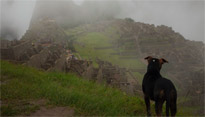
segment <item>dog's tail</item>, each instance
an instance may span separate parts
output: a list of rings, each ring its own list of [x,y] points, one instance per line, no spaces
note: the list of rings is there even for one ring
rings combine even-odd
[[[177,95],[176,90],[172,90],[170,93],[170,106],[171,116],[175,116],[177,111]]]

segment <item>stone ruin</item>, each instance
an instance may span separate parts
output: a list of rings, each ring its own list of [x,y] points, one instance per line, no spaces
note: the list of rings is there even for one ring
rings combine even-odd
[[[77,75],[87,79],[87,80],[91,80],[100,83],[112,86],[113,87],[118,88],[125,92],[129,94],[133,94],[134,95],[135,93],[140,91],[141,87],[136,87],[140,85],[139,84],[136,80],[135,76],[128,70],[127,69],[112,65],[111,63],[97,59],[97,62],[99,66],[98,68],[93,67],[93,63],[94,62],[85,60],[77,59],[67,59],[69,58],[69,54],[68,54],[66,49],[60,44],[51,44],[48,46],[44,46],[44,45],[40,43],[36,43],[34,44],[30,41],[25,41],[19,40],[21,41],[14,41],[16,42],[10,41],[5,41],[0,42],[5,46],[1,46],[1,59],[8,60],[13,62],[22,64],[40,69],[42,69],[48,71],[70,72],[77,74]]]
[[[127,93],[133,95],[137,93],[141,94],[140,89],[141,91],[141,87],[139,87],[139,84],[136,79],[134,75],[128,70],[124,68],[121,68],[117,66],[115,66],[108,62],[97,59],[97,62],[99,66],[98,68],[93,67],[92,61],[80,60],[69,60],[65,62],[64,71],[68,72],[72,72],[77,74],[89,80],[90,80],[103,84],[109,85],[113,87],[118,88]]]

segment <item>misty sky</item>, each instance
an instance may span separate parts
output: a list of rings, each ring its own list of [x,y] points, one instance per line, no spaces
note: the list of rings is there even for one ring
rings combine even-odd
[[[154,0],[150,1],[141,2],[143,1],[126,2],[123,2],[123,5],[121,5],[123,10],[121,13],[121,17],[122,16],[132,17],[136,21],[142,22],[159,25],[163,24],[172,27],[175,31],[180,33],[181,34],[187,39],[191,40],[204,41],[204,1],[200,1],[194,0],[190,1],[186,0],[181,1],[177,0],[170,0],[162,1],[158,0],[152,1]]]
[[[1,0],[1,28],[0,30],[2,34],[2,29],[4,30],[8,30],[14,32],[16,32],[16,35],[14,35],[18,38],[22,38],[21,37],[25,32],[28,28],[32,14],[35,5],[35,1],[30,0]]]
[[[187,0],[163,0],[165,1],[159,0],[147,0],[143,1],[135,0],[111,0],[114,1],[118,1],[120,4],[119,14],[115,16],[119,18],[129,17],[133,18],[136,22],[143,22],[151,24],[159,25],[163,24],[171,27],[177,32],[181,34],[187,39],[191,40],[204,41],[204,0],[191,0],[193,1]],[[28,28],[33,11],[35,4],[35,0],[1,0],[1,31],[6,27],[12,28],[13,30],[17,31],[18,37],[19,39],[23,35]],[[83,0],[75,0],[75,4],[81,5],[83,2]],[[45,0],[48,1],[50,0]]]

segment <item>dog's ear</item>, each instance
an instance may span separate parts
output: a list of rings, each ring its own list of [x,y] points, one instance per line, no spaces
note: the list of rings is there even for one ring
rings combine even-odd
[[[151,56],[148,56],[143,59],[148,60],[152,58]]]
[[[148,57],[143,58],[148,61],[148,64],[152,58],[151,56],[146,56]]]
[[[159,59],[160,64],[168,63],[168,61],[163,58]]]

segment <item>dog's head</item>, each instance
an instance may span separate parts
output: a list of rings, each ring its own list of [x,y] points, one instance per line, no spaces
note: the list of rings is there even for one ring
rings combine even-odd
[[[148,61],[148,69],[147,67],[148,71],[160,71],[160,70],[162,66],[162,64],[167,63],[169,62],[163,58],[160,59],[151,57],[152,56],[148,56],[148,57],[143,58]]]

